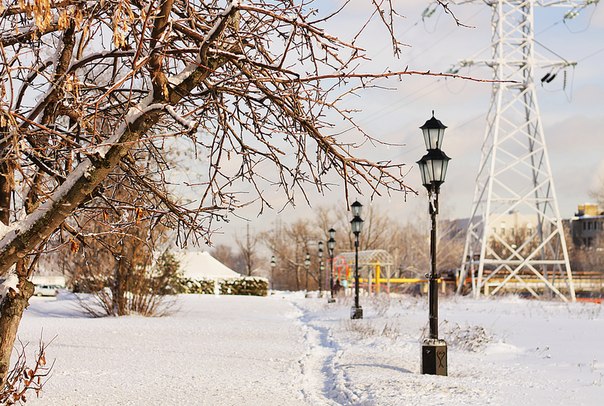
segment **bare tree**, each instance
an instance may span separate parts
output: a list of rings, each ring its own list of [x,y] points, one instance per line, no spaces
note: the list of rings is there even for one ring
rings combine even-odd
[[[364,226],[360,238],[360,250],[367,250],[383,249],[393,255],[395,272],[408,276],[417,277],[422,277],[428,272],[429,262],[429,230],[426,223],[419,222],[402,224],[380,209],[378,205],[370,204],[363,211]],[[336,230],[336,252],[353,250],[354,238],[352,234],[350,225],[351,215],[344,205],[327,208],[323,207],[318,209],[316,221],[317,233],[326,241],[328,237],[328,229],[334,227]],[[449,270],[457,268],[462,254],[465,237],[455,221],[440,221],[439,225],[438,260],[438,270]]]
[[[279,222],[274,230],[261,233],[260,237],[264,243],[275,257],[276,263],[275,271],[272,276],[273,280],[273,286],[279,289],[293,290],[310,289],[314,289],[318,283],[318,264],[316,255],[310,255],[311,265],[306,270],[305,263],[306,255],[311,252],[311,243],[317,242],[317,233],[311,222],[304,220],[299,220],[291,224],[283,225]]]
[[[244,270],[244,266],[243,262],[238,254],[233,251],[232,247],[224,244],[216,244],[211,251],[211,255],[219,261],[231,269],[238,272],[243,274]]]
[[[595,200],[600,208],[604,208],[604,178],[603,178],[599,180],[599,186],[590,191],[589,194],[591,198],[595,199]]]
[[[166,267],[157,270],[153,255],[156,247],[165,236],[166,230],[159,226],[148,232],[143,223],[134,224],[118,233],[105,229],[102,225],[100,233],[91,232],[89,238],[84,238],[85,244],[73,257],[78,256],[79,261],[74,261],[74,267],[77,275],[71,280],[79,290],[92,293],[94,300],[84,300],[80,302],[84,309],[95,317],[108,315],[121,316],[133,313],[148,316],[165,314],[170,304],[165,294],[170,293],[167,287],[175,281],[177,269]]]
[[[389,217],[387,213],[379,209],[379,207],[373,204],[368,204],[363,207],[362,217],[364,221],[359,243],[359,250],[383,249],[390,246],[393,234],[396,232],[398,223]],[[316,224],[322,238],[324,242],[329,238],[328,234],[328,230],[333,227],[336,231],[337,235],[336,242],[338,249],[350,251],[354,249],[354,235],[352,234],[350,222],[352,218],[351,212],[345,204],[341,204],[328,208],[319,208]]]
[[[236,242],[239,249],[241,259],[244,264],[245,270],[244,275],[251,276],[255,266],[257,254],[257,247],[258,239],[257,235],[250,234],[249,223],[246,226],[246,234],[244,238],[236,237]]]
[[[0,322],[0,378],[4,383],[16,330],[33,289],[28,280],[37,256],[53,233],[62,227],[76,239],[80,231],[73,214],[110,205],[121,212],[148,212],[152,221],[175,229],[176,241],[181,245],[211,238],[212,224],[248,202],[240,201],[243,185],[251,187],[250,200],[256,199],[263,208],[269,205],[263,190],[278,185],[292,203],[298,191],[305,198],[304,186],[312,185],[323,193],[325,174],[334,172],[341,177],[347,194],[351,187],[360,192],[365,184],[373,194],[389,191],[411,192],[403,180],[402,163],[368,161],[355,155],[356,144],[329,132],[332,126],[325,118],[337,114],[367,138],[371,137],[354,124],[351,111],[337,107],[342,95],[370,85],[375,79],[434,73],[407,71],[372,74],[355,71],[356,63],[366,57],[362,49],[325,32],[331,16],[318,16],[309,3],[286,0],[214,0],[202,1],[160,0],[144,2],[138,0],[68,1],[18,0],[3,3],[0,24],[0,218],[5,227],[0,232],[0,275],[6,275],[14,264],[19,281],[15,294],[4,297]],[[188,141],[186,148],[202,161],[205,172],[201,181],[187,184],[198,198],[196,202],[175,198],[165,153],[177,140]],[[156,198],[148,201],[115,201],[103,187],[105,179],[118,171],[129,178],[134,189]],[[399,46],[392,24],[395,14],[391,0],[370,3],[369,15],[385,24],[395,53]],[[156,161],[153,167],[147,166],[149,155]]]
[[[264,243],[275,257],[277,262],[275,280],[277,287],[287,289],[313,289],[317,287],[319,282],[319,268],[317,250],[319,241],[326,242],[329,237],[328,230],[333,227],[336,231],[336,244],[335,253],[352,250],[354,242],[350,226],[350,211],[343,205],[328,208],[324,207],[317,208],[317,217],[312,219],[302,219],[289,224],[277,223],[275,229],[262,233],[261,237]],[[384,249],[392,253],[398,248],[400,228],[397,223],[388,217],[386,213],[380,211],[373,205],[362,215],[366,223],[361,234],[361,250]],[[308,274],[304,266],[304,261],[308,252],[310,256],[310,264]],[[324,261],[329,260],[325,245]]]

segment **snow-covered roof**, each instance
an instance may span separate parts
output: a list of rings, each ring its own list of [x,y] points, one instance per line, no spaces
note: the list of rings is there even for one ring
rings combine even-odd
[[[194,279],[221,279],[238,278],[242,276],[240,274],[232,270],[213,257],[207,252],[183,252],[179,257],[180,265],[180,269],[184,277]]]

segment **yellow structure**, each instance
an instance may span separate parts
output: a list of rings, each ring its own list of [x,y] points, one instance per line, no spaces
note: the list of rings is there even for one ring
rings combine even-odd
[[[578,205],[578,212],[585,216],[596,216],[600,215],[599,208],[597,204],[591,203],[584,203],[586,204],[582,204]]]

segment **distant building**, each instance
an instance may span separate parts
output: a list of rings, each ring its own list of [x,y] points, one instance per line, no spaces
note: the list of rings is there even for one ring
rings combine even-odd
[[[574,217],[570,221],[573,244],[577,247],[590,248],[604,248],[604,213],[597,204],[589,203],[578,205],[578,210]]]
[[[489,240],[494,241],[493,235],[497,235],[502,238],[513,244],[517,240],[521,243],[526,238],[534,233],[534,225],[537,219],[535,215],[528,215],[522,214],[516,211],[510,211],[509,213],[502,215],[501,214],[492,216],[489,221],[490,225]],[[461,238],[465,239],[467,230],[470,220],[468,217],[463,219],[447,220],[441,221],[440,229],[445,231],[445,237],[452,238]]]

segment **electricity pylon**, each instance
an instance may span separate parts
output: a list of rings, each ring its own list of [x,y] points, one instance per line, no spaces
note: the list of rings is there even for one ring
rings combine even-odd
[[[503,290],[528,291],[532,296],[555,295],[565,301],[576,300],[565,237],[557,201],[535,89],[534,76],[535,59],[534,42],[534,6],[569,6],[575,11],[593,2],[514,0],[483,0],[492,10],[492,58],[485,63],[492,68],[495,82],[493,86],[471,216],[469,222],[457,293],[462,293],[465,279],[470,278],[473,296],[493,295]]]

